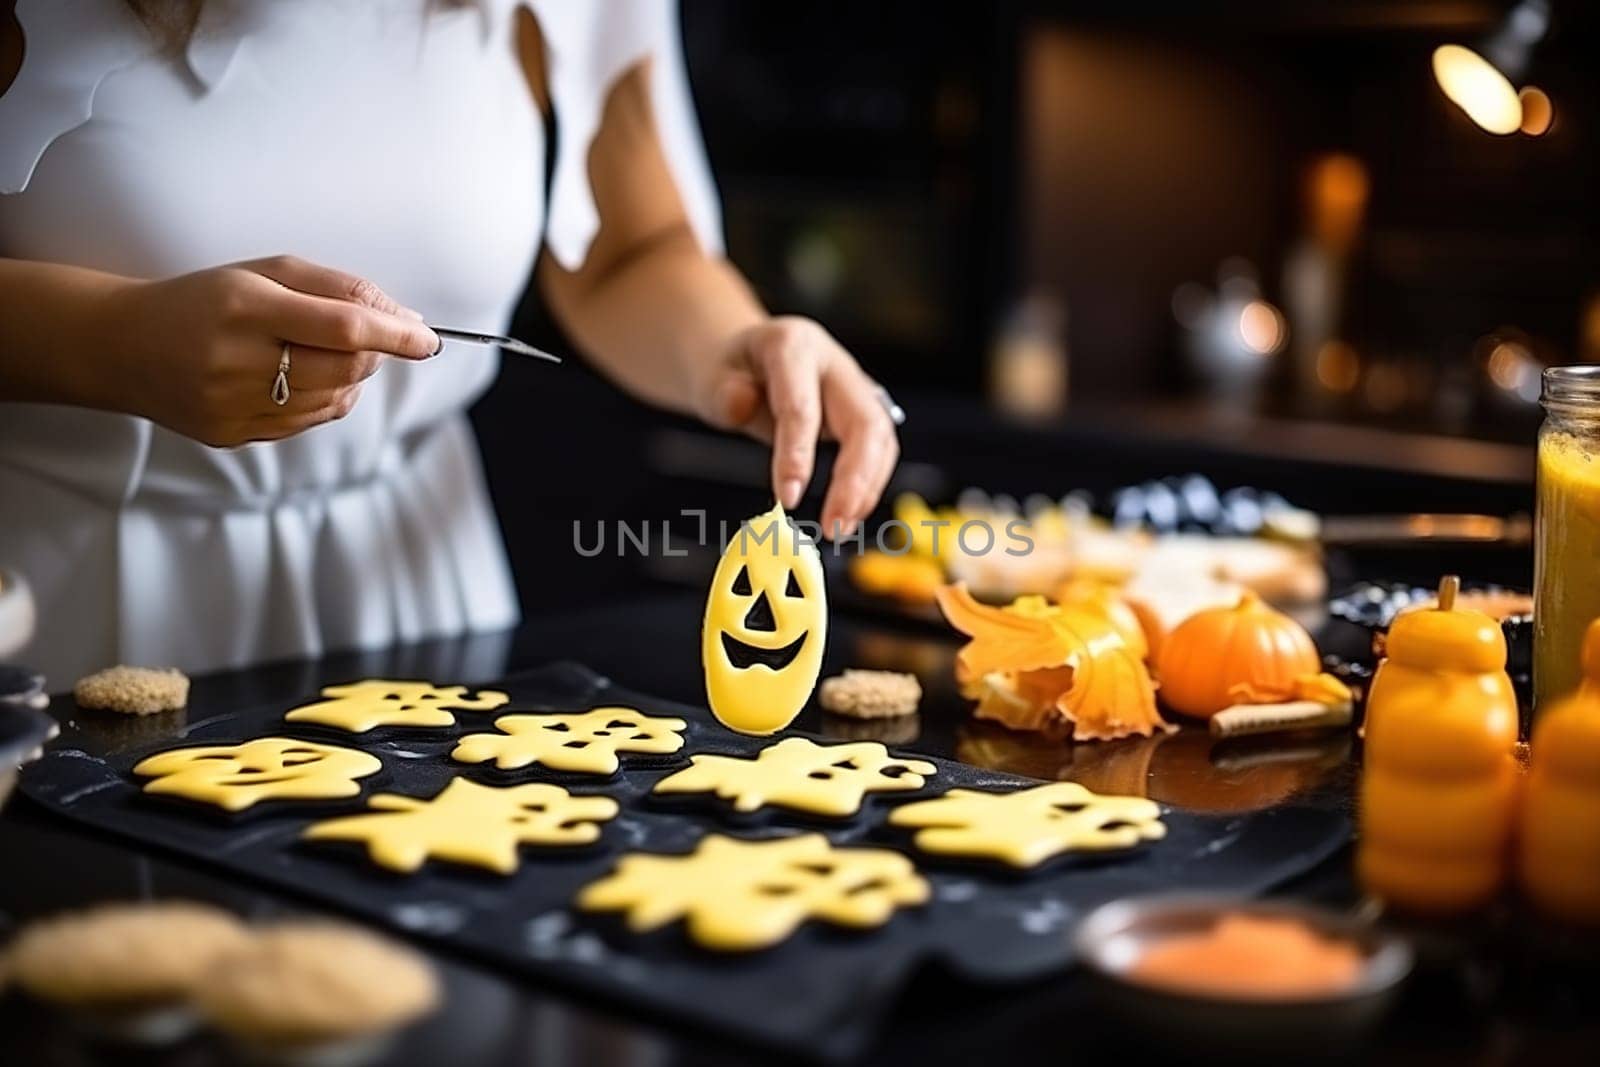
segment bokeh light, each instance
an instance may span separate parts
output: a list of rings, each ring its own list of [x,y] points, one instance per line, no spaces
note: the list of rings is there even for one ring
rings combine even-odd
[[[1239,316],[1238,328],[1240,339],[1249,350],[1264,355],[1272,354],[1280,348],[1284,340],[1286,330],[1283,316],[1275,307],[1263,300],[1252,300],[1243,307]]]
[[[1486,371],[1491,381],[1502,391],[1512,394],[1525,401],[1532,402],[1538,399],[1542,374],[1542,366],[1526,343],[1516,339],[1501,339],[1495,343],[1490,352],[1486,364]]]
[[[1337,340],[1331,340],[1324,343],[1318,350],[1315,363],[1315,372],[1318,383],[1329,392],[1347,394],[1353,391],[1359,383],[1361,366],[1359,356],[1350,344]]]
[[[1448,98],[1464,111],[1475,123],[1488,132],[1503,135],[1518,131],[1523,121],[1522,104],[1515,89],[1502,73],[1476,52],[1461,45],[1442,45],[1433,52],[1432,65],[1436,80]]]
[[[1393,413],[1403,406],[1407,397],[1408,385],[1404,368],[1394,363],[1380,363],[1371,367],[1366,377],[1364,393],[1367,404],[1375,411],[1383,413]]]
[[[1549,131],[1554,121],[1553,105],[1548,94],[1536,86],[1529,85],[1523,88],[1519,94],[1522,110],[1521,131],[1528,136],[1541,136]]]

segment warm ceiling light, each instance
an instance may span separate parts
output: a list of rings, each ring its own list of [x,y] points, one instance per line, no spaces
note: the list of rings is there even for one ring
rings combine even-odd
[[[1521,131],[1530,136],[1539,136],[1549,131],[1553,123],[1553,105],[1548,95],[1538,87],[1529,85],[1523,88],[1519,94],[1522,110]]]
[[[1526,84],[1533,51],[1551,27],[1550,0],[1520,0],[1492,32],[1470,48],[1456,44],[1443,45],[1433,52],[1432,63],[1435,77],[1443,92],[1481,128],[1504,136],[1524,127],[1526,97],[1519,99],[1516,86]]]
[[[1435,78],[1447,97],[1464,111],[1475,123],[1488,132],[1502,135],[1517,132],[1523,123],[1523,108],[1516,90],[1503,74],[1477,53],[1460,45],[1449,44],[1438,47],[1433,53],[1432,64]]]

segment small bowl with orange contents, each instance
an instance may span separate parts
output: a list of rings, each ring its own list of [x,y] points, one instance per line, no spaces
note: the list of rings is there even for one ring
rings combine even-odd
[[[1109,1015],[1125,1023],[1125,1032],[1154,1045],[1250,1055],[1276,1056],[1291,1053],[1310,1060],[1350,1050],[1378,1023],[1413,968],[1414,954],[1406,941],[1347,916],[1291,901],[1250,901],[1211,895],[1174,894],[1124,899],[1097,908],[1079,925],[1074,941],[1080,961],[1095,975]]]

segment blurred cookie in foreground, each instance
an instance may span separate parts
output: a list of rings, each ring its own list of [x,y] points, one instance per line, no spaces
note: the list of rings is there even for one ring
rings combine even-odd
[[[240,948],[215,959],[198,999],[207,1020],[256,1058],[283,1063],[363,1063],[382,1054],[393,1031],[429,1013],[439,1004],[439,987],[431,966],[418,953],[359,927],[320,921],[285,922],[265,929]]]
[[[198,1020],[192,1001],[203,976],[218,956],[239,947],[249,938],[245,927],[233,916],[216,908],[185,902],[111,904],[42,920],[25,927],[12,946],[9,959],[12,981],[30,995],[68,1009],[97,1032],[109,1038],[147,1044],[162,1044],[180,1039],[193,1030]]]
[[[175,669],[159,669],[119,665],[89,675],[76,681],[73,691],[74,699],[83,709],[108,711],[132,715],[147,715],[182,709],[187,705],[190,681],[186,675]]]
[[[890,718],[915,714],[922,695],[921,687],[916,675],[889,671],[846,669],[842,675],[823,680],[819,692],[819,702],[823,709],[833,714],[859,719]]]

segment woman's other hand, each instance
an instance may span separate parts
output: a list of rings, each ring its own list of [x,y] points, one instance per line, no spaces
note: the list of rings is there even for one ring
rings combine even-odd
[[[827,330],[807,318],[772,317],[739,333],[723,358],[712,363],[699,389],[698,410],[715,426],[741,429],[772,445],[771,477],[775,495],[786,509],[794,510],[812,476],[818,438],[834,438],[840,445],[821,513],[822,530],[827,537],[848,536],[878,503],[900,455],[896,429],[880,398],[879,387]]]
[[[142,416],[205,444],[222,447],[287,437],[350,413],[364,383],[388,356],[419,360],[436,353],[440,342],[417,313],[402,307],[365,279],[286,255],[214,268],[159,281],[130,283],[110,293],[102,304],[102,336],[106,337],[111,369],[102,405]],[[284,343],[290,343],[289,399],[281,407],[270,397]]]
[[[771,488],[784,507],[794,510],[812,477],[818,438],[831,436],[841,444],[820,517],[824,536],[848,536],[878,502],[900,453],[894,426],[880,401],[876,384],[822,326],[801,317],[770,317],[739,272],[724,257],[707,251],[690,222],[659,137],[647,62],[640,62],[617,80],[606,100],[601,125],[588,149],[588,172],[601,223],[581,265],[571,270],[552,257],[541,257],[537,282],[557,321],[603,372],[644,400],[678,411],[692,412],[717,427],[742,430],[772,444]]]

